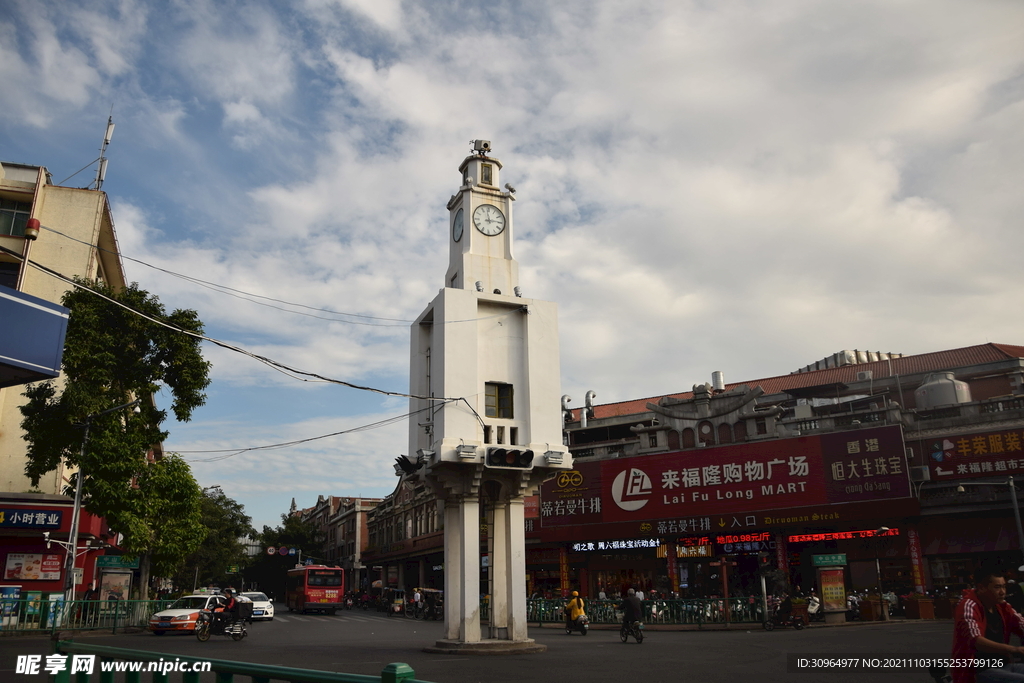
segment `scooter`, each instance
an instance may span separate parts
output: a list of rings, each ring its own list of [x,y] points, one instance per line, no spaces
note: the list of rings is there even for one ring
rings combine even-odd
[[[811,621],[824,621],[825,616],[822,608],[820,599],[816,595],[812,595],[809,599],[808,604],[808,614]]]
[[[796,630],[802,630],[805,624],[802,616],[798,616],[792,613],[785,616],[780,616],[777,610],[763,622],[762,627],[767,631],[771,631],[778,627],[779,628],[793,627]]]
[[[586,636],[589,630],[589,619],[585,614],[579,616],[574,622],[567,622],[565,630],[567,635],[570,635],[575,632],[579,632]]]

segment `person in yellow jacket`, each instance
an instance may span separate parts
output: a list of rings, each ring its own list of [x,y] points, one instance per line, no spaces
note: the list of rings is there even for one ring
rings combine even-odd
[[[571,595],[572,597],[566,606],[565,611],[567,628],[571,629],[575,628],[575,623],[578,617],[585,614],[583,599],[579,597],[578,591],[572,591]]]

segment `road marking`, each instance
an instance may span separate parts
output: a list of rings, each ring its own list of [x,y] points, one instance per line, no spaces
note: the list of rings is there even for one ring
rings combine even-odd
[[[276,621],[285,622],[286,624],[289,620],[285,618],[281,617],[276,617]]]

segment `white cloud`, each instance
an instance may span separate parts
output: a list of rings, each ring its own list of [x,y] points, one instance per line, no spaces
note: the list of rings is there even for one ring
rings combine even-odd
[[[149,4],[130,12],[126,48],[110,55],[86,40],[62,41],[53,18],[4,25],[2,69],[25,93],[3,120],[42,126],[38,103],[63,102],[51,119],[60,123],[101,90],[117,87],[133,106],[118,151],[130,159],[145,149],[157,156],[119,184],[108,181],[124,253],[206,280],[306,306],[406,320],[413,318],[443,284],[447,233],[445,203],[458,184],[457,168],[472,138],[490,138],[517,194],[515,224],[525,295],[559,302],[564,391],[578,397],[591,388],[605,401],[679,391],[721,369],[730,381],[788,372],[844,347],[914,353],[992,341],[1021,342],[1011,311],[1024,294],[1016,260],[1024,240],[1017,226],[1024,204],[1014,182],[1023,174],[1021,7],[999,2],[868,2],[837,7],[785,0],[756,4],[585,2],[467,5],[311,0],[279,6],[184,0],[156,27]],[[368,327],[304,318],[245,302],[129,264],[130,272],[170,305],[195,307],[215,335],[299,367],[365,383],[400,381],[408,365],[406,328]],[[361,486],[387,490],[392,457],[405,446],[403,429],[387,437],[365,437],[358,466],[338,456],[345,477],[290,476],[283,471],[290,456],[306,463],[333,456],[329,450],[283,451],[240,469],[202,469],[210,478],[234,472],[237,490],[264,496],[264,485],[341,494]],[[245,422],[188,426],[189,443],[236,445],[261,435],[271,441],[329,431],[327,420],[295,422],[267,413]],[[292,381],[241,356],[212,348],[218,401],[229,402],[233,392],[278,391]],[[10,54],[11,30],[43,36],[35,57]],[[319,387],[302,388],[312,406],[323,400]]]

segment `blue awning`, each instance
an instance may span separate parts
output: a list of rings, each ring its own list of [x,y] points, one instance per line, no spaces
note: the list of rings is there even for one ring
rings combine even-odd
[[[64,307],[4,286],[0,286],[0,387],[8,387],[57,377],[60,373],[63,349],[70,310]]]

